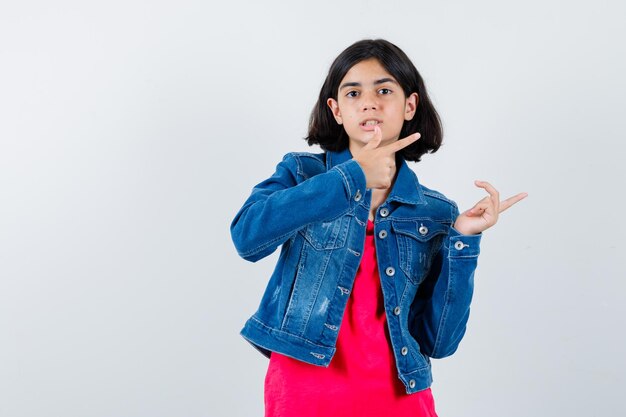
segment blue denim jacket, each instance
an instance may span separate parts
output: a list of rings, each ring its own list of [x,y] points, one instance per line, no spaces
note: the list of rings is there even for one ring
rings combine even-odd
[[[271,177],[257,184],[231,223],[231,235],[239,255],[253,263],[269,255],[282,245],[278,261],[258,308],[241,329],[241,335],[267,357],[273,351],[319,366],[328,366],[336,350],[336,342],[346,304],[361,260],[371,199],[371,190],[366,188],[366,178],[360,166],[347,149],[340,152],[311,153],[295,152],[286,154]],[[376,211],[374,222],[375,246],[389,332],[399,378],[405,385],[408,394],[429,388],[432,383],[430,358],[443,358],[455,352],[465,332],[473,290],[473,278],[479,252],[480,235],[462,235],[452,227],[459,212],[456,204],[440,193],[422,186],[405,161],[397,155],[397,177],[387,199]]]

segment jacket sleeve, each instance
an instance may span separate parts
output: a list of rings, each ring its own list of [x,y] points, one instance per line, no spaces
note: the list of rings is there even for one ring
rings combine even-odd
[[[442,358],[452,355],[457,349],[459,344],[465,333],[469,314],[474,284],[474,272],[477,265],[480,241],[482,234],[472,235],[463,235],[451,226],[449,233],[433,261],[430,272],[418,289],[412,308],[417,312],[411,325],[411,332],[419,344],[423,353],[433,358]],[[459,214],[458,209],[455,205],[453,211],[453,222]]]
[[[326,172],[304,179],[296,153],[287,153],[277,165],[273,175],[255,186],[250,195],[232,221],[230,227],[231,237],[239,255],[244,259],[254,262],[267,256],[300,229],[311,223],[331,220],[351,210],[365,192],[366,181],[364,173],[357,162],[351,159],[335,166]]]

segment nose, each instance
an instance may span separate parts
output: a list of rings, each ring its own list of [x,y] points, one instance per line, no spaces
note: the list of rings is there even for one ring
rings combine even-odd
[[[374,110],[376,110],[378,106],[377,99],[377,95],[375,94],[367,93],[363,93],[361,97],[362,97],[362,108],[365,112],[369,109]]]

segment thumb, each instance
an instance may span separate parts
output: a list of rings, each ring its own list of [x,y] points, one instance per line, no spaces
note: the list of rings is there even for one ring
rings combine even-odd
[[[370,139],[366,144],[363,149],[374,149],[378,147],[382,140],[382,132],[379,126],[377,124],[374,128],[374,131],[372,136]]]

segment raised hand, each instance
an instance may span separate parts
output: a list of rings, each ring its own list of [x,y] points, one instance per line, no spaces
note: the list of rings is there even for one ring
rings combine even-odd
[[[525,192],[517,194],[503,201],[499,201],[499,193],[492,185],[484,181],[475,181],[475,185],[486,190],[490,194],[477,203],[470,209],[460,214],[455,221],[454,228],[462,234],[476,234],[481,232],[492,226],[497,222],[499,214],[527,196]]]
[[[385,189],[391,186],[395,169],[395,153],[419,139],[421,135],[417,133],[384,146],[379,146],[382,140],[382,132],[379,126],[375,126],[373,137],[366,145],[362,147],[358,154],[353,156],[353,159],[357,161],[365,173],[366,179],[366,188],[374,188]]]

